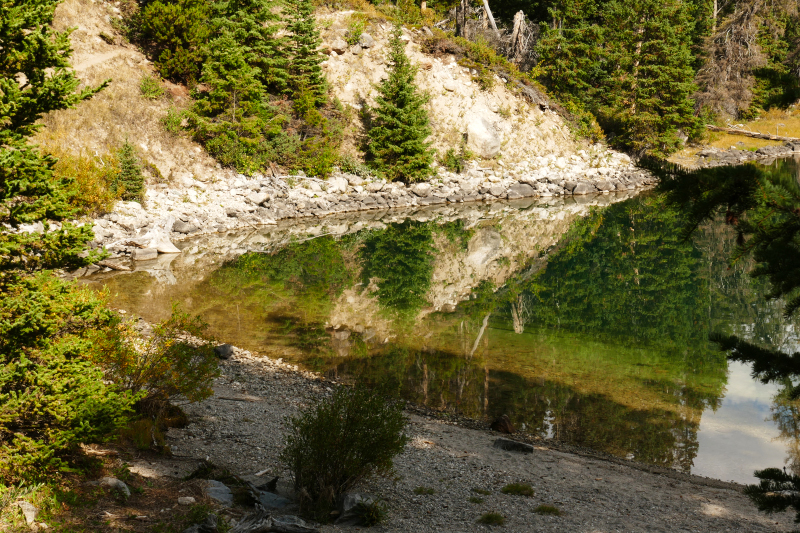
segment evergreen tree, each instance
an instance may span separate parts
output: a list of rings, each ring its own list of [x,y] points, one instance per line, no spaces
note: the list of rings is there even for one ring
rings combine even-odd
[[[205,48],[212,34],[211,16],[212,11],[208,3],[203,0],[157,0],[146,5],[134,16],[132,36],[146,49],[158,68],[161,75],[166,78],[191,84],[196,82],[200,75],[205,53]]]
[[[266,88],[278,92],[286,92],[288,77],[286,57],[282,49],[283,39],[276,36],[278,28],[276,23],[280,20],[280,16],[274,13],[272,9],[274,2],[267,0],[224,0],[216,2],[213,6],[215,17],[212,23],[217,34],[229,33],[238,44],[244,47],[245,60],[250,66],[259,69],[258,78]],[[221,43],[214,43],[208,47],[212,54],[216,45]]]
[[[37,270],[78,267],[98,260],[98,253],[85,254],[85,246],[93,237],[91,224],[79,228],[65,221],[56,231],[47,222],[68,219],[76,213],[68,204],[67,182],[58,182],[53,175],[54,158],[43,156],[26,141],[38,129],[37,120],[50,111],[72,107],[101,90],[106,84],[77,91],[79,82],[69,68],[69,32],[54,32],[50,27],[58,0],[7,0],[0,3],[0,185],[0,379],[0,478],[4,484],[37,477],[47,470],[64,465],[60,455],[79,443],[98,439],[121,424],[133,398],[105,382],[101,370],[88,361],[96,347],[91,340],[117,326],[114,316],[95,293]],[[43,222],[43,232],[18,232],[22,224]]]
[[[377,107],[368,111],[372,114],[371,124],[367,133],[368,141],[366,155],[372,166],[380,171],[390,180],[402,180],[410,182],[424,180],[432,174],[431,164],[433,160],[433,152],[427,139],[431,133],[428,114],[425,106],[430,98],[426,95],[420,94],[415,85],[417,67],[411,63],[404,50],[405,42],[400,39],[402,33],[400,25],[395,25],[389,44],[390,49],[388,59],[390,63],[389,76],[378,85]]]
[[[319,30],[316,25],[313,3],[309,0],[287,0],[284,9],[287,23],[286,28],[288,32],[286,52],[288,59],[288,88],[293,98],[301,98],[304,93],[308,93],[317,105],[323,104],[327,99],[327,85],[320,65],[324,59],[320,51],[321,41]]]
[[[134,200],[142,203],[144,195],[144,179],[137,155],[134,146],[126,139],[118,153],[120,171],[113,185],[114,190],[125,200]]]

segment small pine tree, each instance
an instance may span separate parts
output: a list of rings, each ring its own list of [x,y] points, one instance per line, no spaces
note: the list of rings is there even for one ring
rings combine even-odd
[[[317,105],[324,104],[327,100],[327,84],[321,66],[324,58],[319,50],[321,43],[320,33],[316,25],[314,14],[314,8],[311,0],[287,0],[284,10],[287,22],[286,29],[290,34],[287,39],[288,71],[288,89],[293,98],[297,97],[305,91],[313,96]]]
[[[421,181],[429,177],[432,173],[433,152],[427,139],[431,133],[428,114],[425,106],[429,100],[429,96],[419,93],[415,85],[417,67],[411,63],[404,50],[405,44],[401,39],[402,31],[400,25],[395,25],[390,41],[389,60],[391,64],[388,78],[378,85],[377,107],[368,111],[372,114],[370,128],[367,134],[366,156],[369,162],[375,169],[381,172],[390,180]]]
[[[133,145],[126,139],[122,146],[118,152],[119,165],[120,171],[113,185],[114,190],[122,199],[129,200],[142,201],[144,196],[144,178],[137,154]]]

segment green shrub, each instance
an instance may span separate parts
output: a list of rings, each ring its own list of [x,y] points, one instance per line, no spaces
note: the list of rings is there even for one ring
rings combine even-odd
[[[534,513],[542,515],[546,515],[561,516],[562,513],[557,507],[548,505],[539,505],[534,509]]]
[[[365,178],[371,175],[372,173],[369,167],[363,163],[359,162],[355,157],[348,155],[339,157],[337,164],[341,172],[352,174]]]
[[[95,362],[105,369],[107,378],[116,383],[124,390],[141,397],[136,408],[143,413],[153,415],[163,415],[167,406],[167,400],[176,396],[191,402],[200,401],[212,395],[212,382],[219,374],[218,361],[211,342],[204,342],[196,346],[185,340],[186,336],[204,338],[208,325],[198,317],[193,317],[181,311],[179,307],[173,306],[170,318],[155,325],[151,334],[142,340],[130,324],[119,324],[113,333],[105,336],[101,343],[101,352],[95,356]]]
[[[366,28],[366,24],[364,15],[359,13],[354,13],[350,18],[348,22],[348,27],[345,38],[347,43],[352,46],[358,43],[361,36]]]
[[[413,492],[418,495],[432,495],[435,493],[435,489],[428,487],[420,486],[415,488]]]
[[[139,202],[143,202],[144,196],[144,178],[137,153],[133,145],[126,139],[119,151],[117,155],[119,167],[119,172],[112,184],[112,191],[119,197],[126,200],[134,200]]]
[[[144,98],[153,100],[161,98],[165,94],[165,90],[160,81],[160,80],[153,76],[147,75],[141,79],[139,87],[141,93]]]
[[[495,512],[487,512],[480,517],[477,521],[478,523],[486,525],[496,525],[501,526],[505,524],[505,517],[499,513]]]
[[[473,496],[468,499],[471,503],[480,504],[484,502],[484,501],[482,498],[474,496]]]
[[[385,502],[379,500],[369,503],[359,502],[354,511],[356,515],[360,518],[360,525],[367,527],[371,527],[379,524],[385,522],[387,515],[387,507]]]
[[[182,124],[185,118],[185,113],[174,107],[171,107],[167,110],[167,114],[161,118],[161,122],[166,131],[176,135],[182,132]]]
[[[409,438],[404,433],[406,422],[401,406],[388,404],[382,397],[364,388],[349,389],[341,387],[332,396],[313,405],[298,416],[287,420],[289,430],[280,459],[291,470],[295,488],[302,511],[321,521],[327,521],[337,497],[364,479],[377,475],[389,475],[393,470],[393,458],[403,450]]]
[[[516,495],[531,497],[534,495],[534,489],[530,485],[522,483],[514,483],[504,486],[500,491],[505,494]]]
[[[0,291],[0,479],[7,483],[45,477],[66,466],[65,456],[80,443],[98,441],[124,424],[137,395],[105,380],[101,368],[92,360],[99,355],[102,338],[113,335],[118,323],[117,316],[105,307],[106,302],[103,296],[86,287],[63,281],[47,272],[22,279]]]

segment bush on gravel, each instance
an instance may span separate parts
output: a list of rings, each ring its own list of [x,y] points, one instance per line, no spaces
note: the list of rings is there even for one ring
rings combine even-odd
[[[409,439],[404,431],[406,421],[400,405],[387,403],[383,397],[365,388],[358,387],[353,389],[339,388],[331,397],[317,402],[298,416],[287,420],[289,429],[281,459],[291,471],[302,512],[320,521],[327,521],[338,497],[360,481],[376,475],[389,475],[393,470],[393,458],[403,450]]]

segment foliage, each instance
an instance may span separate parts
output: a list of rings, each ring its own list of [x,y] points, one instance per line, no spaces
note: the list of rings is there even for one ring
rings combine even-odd
[[[553,28],[542,25],[542,37],[538,46],[544,78],[548,87],[561,99],[580,103],[592,112],[616,145],[641,153],[668,154],[681,147],[680,131],[692,136],[700,135],[691,97],[695,91],[693,61],[689,45],[694,28],[688,3],[673,1],[637,0],[632,3],[609,2],[584,6],[580,0],[575,0],[552,10],[552,17],[559,23]]]
[[[387,506],[385,502],[379,500],[367,503],[359,502],[354,510],[355,514],[359,517],[360,525],[367,527],[371,527],[385,522],[388,514],[387,510]]]
[[[53,179],[59,182],[66,181],[70,183],[67,190],[69,204],[78,210],[79,214],[95,215],[110,211],[117,197],[112,191],[112,185],[116,180],[119,173],[119,163],[115,154],[106,154],[100,157],[90,155],[83,153],[77,155],[64,151],[51,151],[51,155],[57,160],[53,168]]]
[[[9,482],[19,479],[30,479],[48,475],[66,466],[64,455],[82,442],[91,442],[101,439],[124,423],[136,396],[104,380],[102,372],[91,360],[99,355],[100,340],[113,333],[118,324],[118,318],[105,307],[105,299],[88,288],[62,281],[47,272],[20,279],[0,292],[0,477]]]
[[[150,75],[142,77],[139,86],[140,91],[143,97],[147,99],[154,100],[161,98],[165,94],[165,90],[158,78]]]
[[[315,105],[322,105],[327,99],[327,85],[320,65],[324,59],[320,50],[321,40],[314,15],[314,7],[311,0],[287,0],[284,8],[286,15],[286,29],[289,33],[287,40],[286,52],[288,60],[288,82],[290,92],[295,99],[304,94],[308,95]]]
[[[144,178],[137,153],[133,145],[126,139],[122,146],[119,150],[117,156],[119,167],[119,172],[112,183],[111,188],[112,192],[119,197],[125,200],[133,200],[142,203],[144,198]]]
[[[138,406],[140,412],[160,414],[169,399],[179,398],[191,402],[200,401],[212,395],[212,382],[219,374],[218,363],[213,344],[209,341],[199,342],[190,340],[204,337],[208,325],[198,317],[193,317],[174,306],[170,318],[153,326],[153,333],[141,340],[131,325],[121,323],[100,342],[100,349],[92,360],[105,370],[106,377],[122,389],[140,398]]]
[[[378,84],[377,106],[369,112],[373,115],[367,134],[366,151],[368,162],[390,180],[418,181],[427,179],[432,173],[433,152],[427,139],[431,132],[428,115],[425,106],[429,100],[427,96],[419,94],[414,81],[417,69],[410,61],[405,53],[405,42],[400,39],[402,32],[400,25],[395,25],[389,44],[390,51],[387,59],[391,64],[387,79]]]
[[[505,517],[499,513],[495,512],[487,512],[479,517],[477,521],[478,523],[486,525],[496,525],[501,526],[505,525]]]
[[[212,28],[209,23],[212,13],[210,4],[202,0],[156,0],[146,4],[134,14],[130,25],[133,30],[131,37],[142,45],[164,78],[191,84],[198,80],[204,58],[205,46],[212,34]]]
[[[291,470],[296,491],[300,498],[301,509],[319,520],[327,521],[337,497],[360,481],[376,475],[387,475],[393,471],[392,459],[403,450],[409,439],[404,432],[406,422],[400,405],[389,405],[382,397],[364,388],[346,389],[338,388],[328,399],[321,400],[295,418],[288,420],[288,433],[280,459]]]
[[[688,236],[703,222],[721,214],[737,233],[738,246],[731,259],[734,263],[751,254],[757,263],[751,275],[768,278],[772,287],[768,298],[788,297],[784,313],[788,317],[800,307],[800,213],[797,208],[800,203],[800,186],[792,174],[781,170],[771,171],[748,165],[736,167],[720,167],[690,171],[677,166],[648,160],[646,165],[661,178],[660,189],[665,192],[669,200],[687,213],[688,221],[683,234]]]
[[[377,298],[382,307],[403,317],[414,318],[419,310],[427,303],[426,295],[431,283],[433,271],[433,247],[432,230],[429,224],[407,220],[400,224],[392,224],[384,230],[374,232],[365,238],[360,254],[363,260],[362,277],[365,284],[369,283],[371,278],[377,278]]]
[[[359,13],[355,13],[349,17],[348,28],[345,37],[345,39],[348,45],[352,46],[358,43],[360,38],[366,27],[366,21],[365,16]]]
[[[355,157],[348,155],[340,157],[337,164],[341,172],[346,173],[353,174],[360,177],[365,178],[371,175],[371,171],[369,167],[359,161]]]
[[[504,494],[516,495],[530,497],[534,496],[534,491],[532,487],[528,484],[520,483],[512,483],[504,486],[500,491]]]
[[[65,268],[82,266],[98,259],[96,254],[80,258],[85,244],[94,238],[89,224],[79,228],[66,223],[56,232],[47,225],[43,233],[15,233],[7,230],[41,220],[58,221],[72,218],[78,209],[70,205],[70,179],[57,180],[54,175],[55,158],[41,154],[25,140],[42,126],[37,122],[49,111],[71,108],[104,88],[108,83],[78,91],[79,81],[69,69],[69,32],[55,32],[50,28],[57,0],[30,2],[16,0],[0,4],[0,49],[4,50],[0,58],[0,145],[0,224],[4,228],[0,235],[0,284],[7,271],[19,269],[33,271],[44,268]],[[19,80],[24,78],[28,83],[20,84]]]
[[[562,514],[559,508],[549,505],[539,505],[534,509],[534,513],[541,515],[561,516]]]

